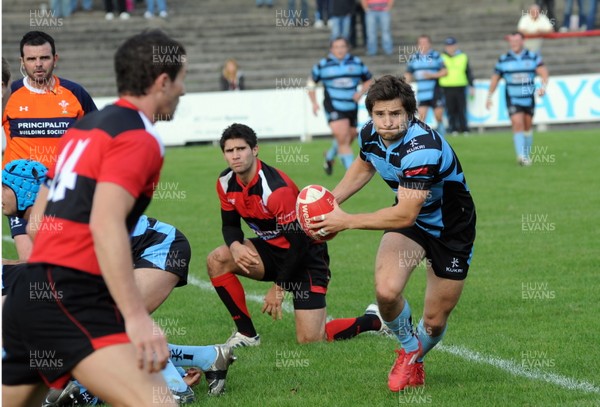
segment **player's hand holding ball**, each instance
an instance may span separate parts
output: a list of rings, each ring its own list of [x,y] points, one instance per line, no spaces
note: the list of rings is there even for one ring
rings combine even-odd
[[[301,190],[298,196],[296,206],[297,219],[305,233],[314,240],[323,241],[329,240],[335,237],[338,232],[347,229],[343,220],[345,214],[339,207],[332,193],[325,188],[319,185],[309,185]]]

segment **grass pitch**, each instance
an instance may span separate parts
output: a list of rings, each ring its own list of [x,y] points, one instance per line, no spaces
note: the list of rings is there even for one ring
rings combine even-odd
[[[600,365],[598,307],[600,196],[597,178],[600,169],[598,131],[553,131],[535,135],[532,168],[517,167],[509,132],[449,138],[462,164],[477,207],[478,219],[475,253],[462,297],[449,322],[449,327],[441,347],[434,349],[426,358],[426,387],[395,394],[387,390],[387,373],[394,360],[395,340],[367,333],[347,342],[296,345],[293,315],[287,312],[281,322],[260,313],[260,300],[271,284],[242,280],[249,297],[248,305],[262,339],[261,347],[237,350],[238,361],[230,368],[225,396],[209,399],[204,381],[195,388],[199,406],[388,406],[411,405],[457,406],[600,406]],[[176,290],[154,316],[169,335],[169,342],[193,345],[223,343],[235,328],[232,320],[210,284],[205,269],[205,256],[221,243],[219,202],[215,190],[216,177],[226,166],[218,147],[200,146],[168,149],[160,187],[147,213],[184,231],[191,243],[193,252],[190,273],[195,283]],[[373,279],[374,260],[381,232],[345,231],[329,243],[332,277],[327,298],[329,316],[338,317],[358,316],[374,300]],[[333,188],[344,173],[338,161],[330,178],[321,169],[323,153],[330,141],[319,140],[305,144],[290,142],[262,142],[258,157],[288,173],[300,188],[311,183]],[[348,213],[371,211],[392,204],[394,196],[376,174],[371,183],[342,206]],[[422,265],[414,273],[405,292],[417,321],[422,311],[425,277]],[[15,257],[12,244],[4,242],[3,257]]]

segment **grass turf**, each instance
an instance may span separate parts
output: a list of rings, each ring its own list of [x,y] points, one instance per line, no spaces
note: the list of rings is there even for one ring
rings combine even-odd
[[[280,322],[260,313],[260,303],[249,301],[249,307],[263,342],[261,347],[237,350],[238,361],[230,368],[226,394],[219,398],[208,398],[205,382],[196,387],[198,402],[192,405],[305,406],[391,406],[413,404],[444,406],[484,405],[497,406],[591,406],[600,404],[600,353],[595,345],[600,326],[597,316],[599,292],[597,282],[600,211],[600,196],[594,188],[600,164],[596,156],[598,131],[553,131],[535,135],[534,166],[527,168],[516,166],[511,137],[507,132],[448,138],[460,159],[477,206],[478,222],[475,253],[462,298],[452,315],[443,349],[435,349],[426,357],[426,387],[394,395],[386,389],[387,373],[394,360],[395,340],[366,333],[350,341],[304,345],[296,345],[293,316],[288,312]],[[179,227],[189,238],[193,251],[190,274],[208,285],[204,257],[221,242],[219,205],[215,190],[216,175],[226,166],[218,146],[168,148],[161,183],[147,214]],[[332,278],[327,298],[329,315],[336,317],[358,316],[373,299],[373,266],[381,232],[345,231],[329,243]],[[171,343],[191,344],[222,343],[235,327],[214,290],[191,285],[176,289],[154,316],[167,332]],[[330,142],[318,140],[305,144],[283,141],[261,143],[259,158],[287,172],[300,188],[311,183],[333,188],[344,173],[338,161],[331,177],[324,176],[321,157]],[[592,391],[572,390],[545,380],[531,380],[487,364],[475,362],[447,352],[450,345],[497,360],[512,361],[513,371],[560,375],[556,381],[571,379],[594,384]],[[348,212],[371,211],[392,204],[393,194],[377,176],[366,187],[342,206]],[[425,280],[423,267],[416,269],[405,292],[417,321],[421,314]],[[270,284],[242,280],[248,294],[264,295]],[[4,243],[3,257],[14,257],[13,245]]]

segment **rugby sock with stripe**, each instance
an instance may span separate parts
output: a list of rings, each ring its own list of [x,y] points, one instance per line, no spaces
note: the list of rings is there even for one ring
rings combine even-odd
[[[372,314],[366,314],[356,318],[335,319],[327,323],[325,328],[328,341],[350,339],[363,332],[370,331],[379,331],[381,327],[381,322],[377,316]]]
[[[397,337],[400,342],[407,353],[412,352],[418,349],[418,340],[414,333],[412,322],[411,311],[410,307],[406,299],[404,301],[404,306],[402,311],[393,321],[383,321]]]
[[[169,389],[176,392],[183,392],[187,389],[187,385],[178,371],[171,360],[169,359],[166,366],[162,371],[162,375],[166,382]]]
[[[337,155],[338,153],[338,144],[336,140],[334,139],[331,146],[327,152],[326,155],[326,160],[329,161],[333,161]]]
[[[230,313],[239,332],[244,335],[250,337],[255,337],[257,334],[251,319],[247,308],[244,289],[237,276],[232,273],[227,273],[220,276],[210,279],[218,294]]]
[[[528,157],[525,153],[525,140],[524,133],[522,132],[516,132],[513,137],[515,150],[516,154],[518,158],[524,157]]]
[[[217,357],[217,352],[214,346],[186,346],[182,345],[168,344],[171,355],[171,360],[175,366],[190,366],[197,367],[204,371],[208,370],[215,361]]]
[[[418,325],[417,330],[417,334],[418,338],[421,343],[422,347],[422,356],[416,361],[422,362],[424,357],[435,345],[441,341],[445,334],[447,329],[447,324],[441,334],[436,337],[433,337],[428,334],[426,328],[424,327],[424,323],[422,319],[421,319]]]
[[[522,134],[524,135],[525,155],[528,159],[529,158],[531,153],[533,140],[533,131],[531,130]]]
[[[343,154],[345,155],[340,155],[340,159],[346,170],[347,169],[351,166],[351,165],[354,160],[354,155],[352,154]]]

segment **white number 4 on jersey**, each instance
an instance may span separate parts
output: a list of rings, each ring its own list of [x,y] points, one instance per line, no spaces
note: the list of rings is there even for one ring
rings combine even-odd
[[[89,143],[90,139],[78,140],[76,145],[71,152],[71,147],[74,141],[70,140],[64,148],[58,158],[56,168],[55,176],[50,186],[48,197],[48,201],[56,202],[64,199],[67,188],[72,191],[75,187],[77,179],[77,174],[74,170],[76,164],[79,160],[83,152]]]

